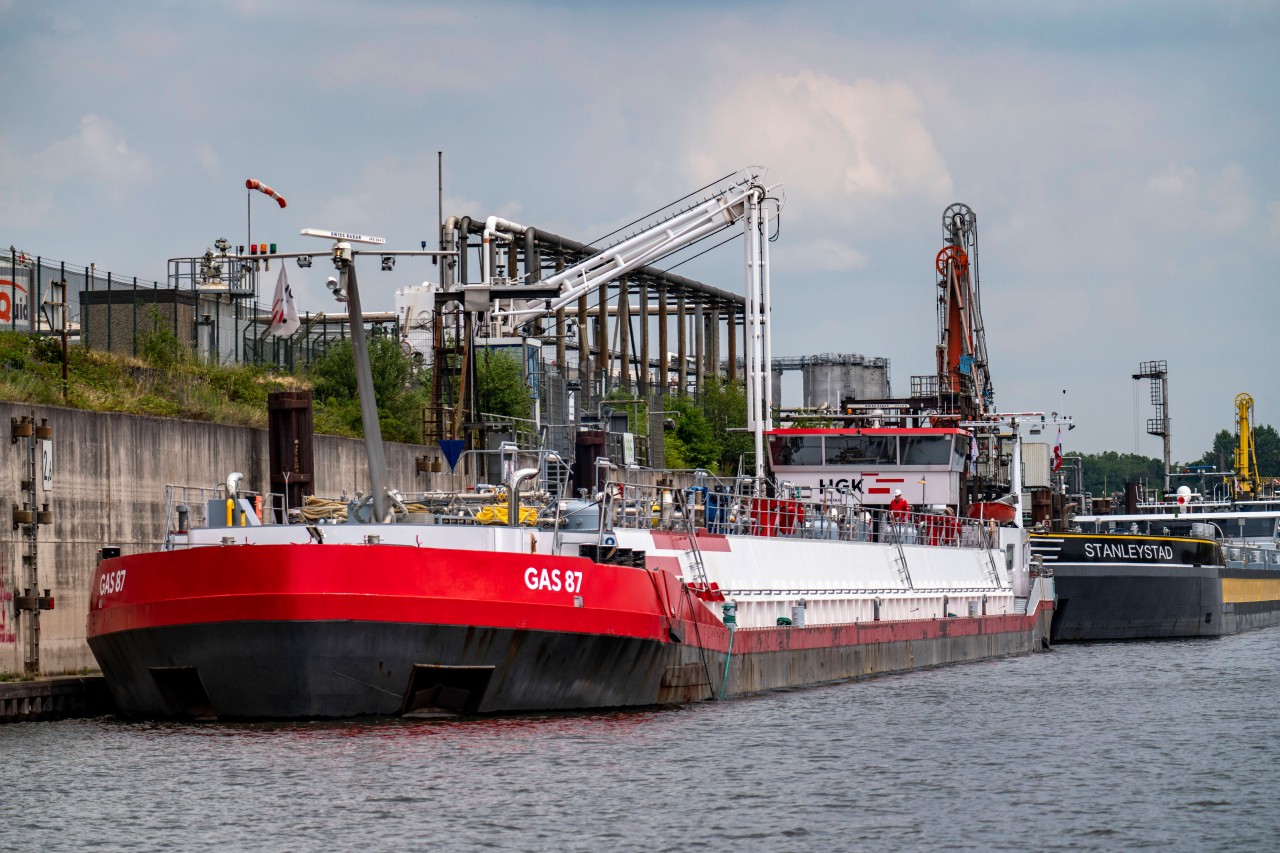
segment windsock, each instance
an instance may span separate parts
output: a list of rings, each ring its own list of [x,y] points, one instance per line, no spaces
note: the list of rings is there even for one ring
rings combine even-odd
[[[248,179],[245,183],[247,189],[251,190],[256,189],[275,199],[278,203],[280,208],[285,208],[287,205],[285,198],[278,194],[275,190],[259,181],[252,179]]]

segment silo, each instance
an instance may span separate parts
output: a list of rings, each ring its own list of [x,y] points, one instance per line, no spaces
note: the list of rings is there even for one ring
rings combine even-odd
[[[802,368],[804,403],[806,407],[815,408],[824,406],[837,407],[848,398],[859,400],[874,400],[888,398],[890,394],[887,358],[870,358],[853,354],[824,354],[808,358]]]

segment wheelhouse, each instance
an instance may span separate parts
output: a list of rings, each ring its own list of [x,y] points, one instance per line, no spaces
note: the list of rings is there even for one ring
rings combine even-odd
[[[1137,533],[1146,535],[1187,536],[1206,538],[1220,538],[1250,544],[1274,543],[1280,539],[1280,512],[1189,512],[1181,514],[1149,514],[1082,516],[1076,516],[1072,524],[1084,533]]]
[[[767,440],[772,468],[779,479],[801,488],[842,490],[854,493],[864,504],[888,504],[898,489],[910,503],[957,506],[960,501],[960,478],[969,463],[970,437],[966,431],[953,428],[907,428],[815,429],[792,428],[768,431]]]

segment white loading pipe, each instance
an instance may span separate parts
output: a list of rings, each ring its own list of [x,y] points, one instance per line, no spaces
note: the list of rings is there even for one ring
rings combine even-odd
[[[762,482],[764,474],[763,455],[764,444],[763,435],[767,422],[765,382],[764,341],[764,313],[766,309],[762,284],[760,242],[760,198],[758,193],[753,193],[749,200],[749,214],[745,223],[746,232],[744,239],[748,246],[748,285],[752,310],[751,348],[752,358],[750,381],[754,387],[754,405],[750,413],[755,455],[754,475],[758,484]]]
[[[544,285],[561,287],[561,295],[544,308],[505,312],[515,314],[543,314],[564,307],[578,298],[638,267],[651,263],[666,255],[733,224],[744,215],[747,200],[760,192],[755,184],[739,187],[701,203],[652,228],[635,235],[544,280]]]
[[[485,221],[485,225],[482,237],[482,279],[485,284],[492,284],[491,279],[493,268],[493,261],[491,255],[493,241],[511,242],[515,235],[522,235],[528,230],[525,226],[497,216],[490,216]]]

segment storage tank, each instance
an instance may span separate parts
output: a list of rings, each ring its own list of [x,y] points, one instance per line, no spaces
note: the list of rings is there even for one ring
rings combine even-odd
[[[846,399],[873,400],[888,398],[890,394],[887,360],[882,358],[869,358],[858,355],[812,356],[801,369],[803,384],[804,406],[812,408],[824,406],[837,407]]]
[[[415,352],[420,354],[429,364],[432,358],[434,305],[435,294],[439,289],[439,285],[432,282],[424,282],[420,285],[401,288],[395,292],[395,308],[403,338]]]

